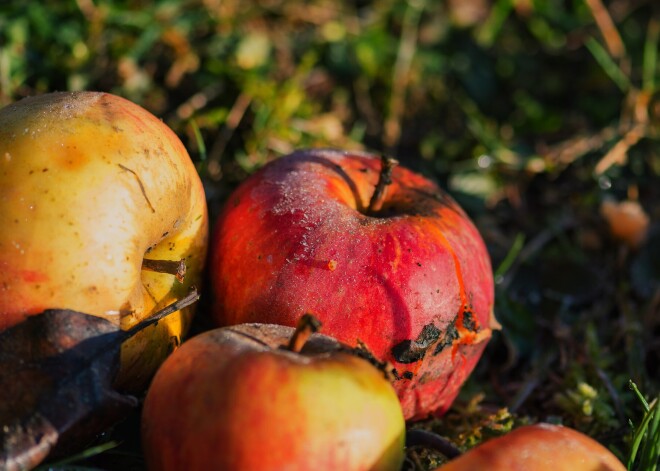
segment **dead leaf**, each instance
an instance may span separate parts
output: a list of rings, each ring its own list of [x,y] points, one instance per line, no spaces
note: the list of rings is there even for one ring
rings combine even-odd
[[[107,320],[87,314],[70,310],[54,309],[29,317],[21,323],[0,332],[0,471],[15,471],[33,468],[50,455],[69,453],[86,445],[100,433],[125,417],[139,404],[136,398],[117,391],[113,384],[120,365],[120,352],[122,343],[143,329],[156,323],[164,317],[193,303],[200,297],[194,288],[189,295],[173,303],[129,330],[123,331]]]
[[[0,444],[0,469],[12,470],[29,469],[37,465],[56,448],[64,451],[83,438],[88,440],[125,416],[138,403],[135,398],[117,392],[111,387],[119,366],[120,348],[126,334],[106,320],[83,313],[66,310],[48,310],[0,333]]]

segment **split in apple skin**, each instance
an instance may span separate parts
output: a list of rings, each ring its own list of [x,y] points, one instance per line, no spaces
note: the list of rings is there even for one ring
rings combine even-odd
[[[294,326],[303,313],[312,312],[324,323],[324,332],[352,346],[362,342],[375,358],[392,364],[396,388],[407,419],[411,420],[445,412],[478,360],[497,323],[493,315],[494,288],[490,260],[484,242],[470,219],[451,197],[431,181],[403,167],[391,167],[391,181],[377,210],[370,204],[381,173],[382,159],[374,155],[323,149],[300,151],[272,162],[249,178],[230,196],[217,222],[211,244],[210,278],[214,297],[214,318],[219,325],[259,322]]]

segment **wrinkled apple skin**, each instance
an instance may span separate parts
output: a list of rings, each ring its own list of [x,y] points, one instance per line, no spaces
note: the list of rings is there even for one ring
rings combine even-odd
[[[350,345],[362,340],[375,356],[392,363],[399,377],[394,383],[408,420],[446,411],[479,358],[496,323],[492,313],[494,292],[490,259],[479,232],[458,205],[432,182],[402,167],[395,167],[382,211],[374,217],[364,214],[379,177],[380,159],[375,156],[327,150],[307,150],[276,160],[246,180],[229,198],[219,218],[212,242],[211,274],[215,303],[215,319],[219,325],[257,322],[293,325],[304,312],[312,312],[324,323],[324,332]]]
[[[301,471],[316,470],[369,471],[400,471],[404,454],[405,421],[395,392],[383,373],[361,358],[341,351],[336,340],[316,334],[312,336],[300,354],[283,349],[292,333],[293,328],[265,325],[240,325],[206,332],[187,341],[167,359],[154,378],[145,400],[142,424],[142,441],[148,469],[161,471],[188,470]]]
[[[624,465],[608,450],[598,442],[575,430],[562,426],[546,424],[537,424],[518,428],[507,434],[487,441],[470,450],[463,455],[440,467],[435,471],[473,471],[477,470],[506,471],[626,471]]]
[[[199,283],[207,242],[208,223],[204,192],[195,168],[181,142],[165,124],[144,109],[122,98],[105,93],[80,92],[47,94],[22,100],[0,110],[0,294],[0,331],[48,308],[71,309],[102,317],[125,329],[146,318],[156,310],[186,295],[190,285]],[[190,323],[192,309],[186,309],[145,330],[124,345],[122,352],[122,377],[131,382],[149,377]],[[140,270],[145,253],[148,259],[185,260],[188,268],[184,283],[177,282],[174,276]]]

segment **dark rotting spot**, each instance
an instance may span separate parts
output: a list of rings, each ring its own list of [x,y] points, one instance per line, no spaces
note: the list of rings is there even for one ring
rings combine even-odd
[[[424,385],[432,379],[431,376],[428,371],[427,371],[422,374],[422,376],[417,380],[418,384]]]
[[[396,368],[391,368],[390,372],[392,376],[393,379],[394,377],[394,380],[398,380],[403,379]]]
[[[432,355],[436,355],[440,353],[447,347],[452,345],[454,341],[458,339],[459,335],[458,331],[456,327],[456,319],[454,319],[448,326],[441,339],[436,346],[436,347]]]
[[[467,329],[471,331],[476,332],[477,328],[473,313],[471,310],[466,309],[463,314],[463,326]]]
[[[404,340],[400,342],[392,348],[392,355],[399,363],[413,363],[420,360],[424,357],[427,350],[440,336],[440,330],[432,323],[424,326],[416,340]]]
[[[349,349],[350,353],[359,357],[367,361],[383,373],[386,379],[390,380],[393,378],[398,380],[398,372],[395,368],[391,368],[391,366],[388,362],[379,360],[368,347],[364,342],[358,339],[357,342],[357,346]],[[388,376],[392,374],[392,377]]]

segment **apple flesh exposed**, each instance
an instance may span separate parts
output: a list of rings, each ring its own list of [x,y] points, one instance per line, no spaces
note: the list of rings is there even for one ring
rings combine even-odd
[[[497,324],[492,314],[494,293],[490,259],[479,233],[461,208],[431,181],[402,167],[395,167],[379,210],[369,212],[369,205],[381,171],[381,159],[370,155],[326,150],[307,150],[277,159],[246,180],[229,198],[219,218],[212,242],[211,277],[215,300],[215,320],[221,325],[255,322],[293,325],[304,312],[313,312],[324,323],[324,332],[352,346],[361,340],[378,359],[392,363],[396,372],[395,386],[408,420],[446,411],[475,365]]]
[[[161,471],[214,469],[255,471],[266,470],[308,471],[314,469],[353,471],[399,471],[403,461],[405,424],[398,398],[384,374],[365,360],[350,352],[333,339],[317,334],[312,335],[299,353],[285,348],[293,332],[293,328],[273,325],[245,324],[208,331],[187,341],[167,359],[154,378],[144,403],[142,427],[143,446],[148,468]]]
[[[624,465],[608,450],[598,442],[575,430],[561,426],[546,424],[537,424],[518,428],[507,434],[487,441],[470,450],[461,456],[440,467],[435,471],[471,471],[475,470],[506,471],[530,470],[539,471],[626,471]]]
[[[122,98],[104,93],[81,92],[48,94],[22,100],[0,110],[0,284],[0,331],[48,308],[70,309],[105,318],[124,329],[130,328],[160,308],[186,295],[190,286],[199,282],[207,244],[207,212],[203,189],[196,170],[180,140],[165,124],[144,109]],[[145,382],[188,326],[192,311],[188,308],[137,334],[123,346],[120,380]],[[165,270],[142,263],[145,258],[170,262],[175,266],[183,259],[188,269],[182,283]]]

